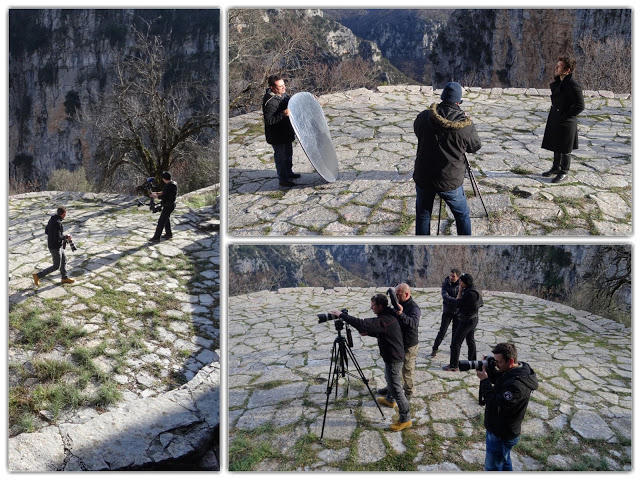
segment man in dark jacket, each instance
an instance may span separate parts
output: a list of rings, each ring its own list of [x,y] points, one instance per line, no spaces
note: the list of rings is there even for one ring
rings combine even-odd
[[[409,403],[404,394],[402,382],[402,370],[405,356],[401,326],[392,308],[388,307],[388,298],[383,294],[376,294],[371,299],[371,310],[376,314],[375,318],[360,319],[338,311],[331,312],[355,328],[362,334],[376,337],[378,342],[379,350],[385,365],[385,376],[388,387],[395,402],[387,406],[395,407],[397,402],[399,413],[399,419],[389,426],[392,431],[401,431],[411,426],[410,411]],[[385,404],[385,397],[379,397],[378,402]]]
[[[442,284],[441,289],[441,295],[443,299],[443,311],[441,319],[441,325],[432,349],[431,357],[435,357],[437,353],[438,349],[446,334],[450,323],[452,322],[452,333],[455,332],[457,325],[457,305],[456,301],[459,289],[459,280],[461,273],[459,269],[453,268]]]
[[[484,305],[481,293],[473,283],[473,278],[470,274],[464,273],[460,277],[458,294],[456,298],[456,305],[458,309],[457,319],[458,323],[452,337],[450,360],[449,364],[442,368],[446,371],[459,371],[458,365],[460,353],[463,341],[466,341],[468,349],[468,360],[476,360],[476,347],[474,335],[478,322],[478,312],[480,307]]]
[[[404,360],[402,372],[403,382],[403,390],[408,401],[413,393],[415,364],[417,357],[419,348],[418,343],[418,330],[421,313],[420,308],[411,296],[411,291],[408,284],[402,283],[395,287],[395,291],[399,306],[399,310],[393,310],[399,322],[403,336],[404,354]],[[388,406],[394,401],[389,388],[387,387],[378,390],[378,393],[385,395],[385,402],[381,402]]]
[[[63,206],[59,206],[55,215],[51,216],[45,229],[45,233],[47,236],[47,245],[52,257],[53,265],[43,270],[32,275],[37,288],[39,285],[39,280],[50,273],[59,269],[62,277],[61,283],[74,283],[74,279],[68,277],[66,267],[66,258],[64,246],[64,241],[71,241],[71,235],[64,235],[64,231],[62,223],[67,214],[67,208]]]
[[[578,148],[578,139],[577,116],[585,108],[582,88],[572,77],[576,62],[566,57],[560,57],[554,70],[555,76],[554,82],[550,84],[552,105],[548,117],[542,144],[543,149],[554,151],[554,159],[552,168],[541,175],[545,177],[556,176],[552,179],[552,183],[557,183],[567,178],[570,167],[572,150]]]
[[[178,190],[176,181],[172,181],[172,177],[170,172],[166,171],[162,173],[162,178],[165,185],[162,192],[154,192],[150,195],[155,198],[161,198],[162,211],[161,211],[154,236],[149,239],[150,242],[160,242],[162,231],[164,230],[166,234],[161,237],[167,239],[172,239],[172,231],[170,223],[170,216],[176,206],[176,199]]]
[[[488,370],[484,366],[482,371],[477,371],[477,375],[480,380],[479,391],[480,405],[485,405],[485,412],[484,425],[486,429],[486,447],[485,470],[512,471],[510,451],[517,444],[521,430],[521,426],[532,391],[538,388],[537,376],[528,364],[517,360],[517,351],[515,345],[510,343],[499,343],[492,351],[498,370]]]
[[[419,114],[414,122],[414,131],[418,139],[418,144],[413,177],[416,185],[416,235],[429,235],[431,216],[436,193],[446,202],[455,218],[458,235],[471,235],[471,224],[469,211],[463,188],[463,183],[466,167],[466,152],[473,153],[481,149],[481,142],[474,125],[458,105],[462,103],[462,87],[457,82],[448,82],[441,95],[442,102],[438,105],[432,104],[430,108]]]
[[[295,134],[289,118],[290,112],[288,108],[289,97],[286,93],[285,81],[279,76],[273,75],[268,78],[268,86],[262,101],[262,105],[266,142],[273,146],[275,164],[280,186],[291,187],[295,185],[291,180],[302,176],[292,171],[293,142],[295,138]]]

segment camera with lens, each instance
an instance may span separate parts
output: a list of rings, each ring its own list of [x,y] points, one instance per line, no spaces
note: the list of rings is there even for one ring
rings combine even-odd
[[[400,309],[399,303],[394,289],[390,287],[387,291],[387,295],[389,296],[391,304],[396,311],[399,311]]]
[[[328,313],[323,313],[317,314],[318,319],[318,323],[322,323],[326,322],[330,320],[335,320],[333,321],[339,320],[339,316],[333,315],[332,313],[326,312]],[[348,308],[347,310],[346,308],[341,310],[342,313],[347,314],[348,314]]]
[[[66,249],[67,244],[69,245],[72,251],[76,251],[77,249],[77,248],[71,239],[64,239],[63,242],[63,246],[62,244],[63,249]]]
[[[497,366],[495,360],[493,356],[487,356],[485,359],[477,361],[460,360],[458,366],[460,371],[467,371],[473,369],[480,371],[485,367],[487,372],[497,370]]]
[[[154,184],[154,177],[148,177],[143,185],[138,186],[137,189],[140,192],[145,196],[150,198],[149,206],[151,213],[156,213],[162,210],[162,204],[156,204],[154,198],[150,196],[154,191],[158,191],[160,188],[159,186]],[[138,206],[148,205],[146,203],[138,200]]]

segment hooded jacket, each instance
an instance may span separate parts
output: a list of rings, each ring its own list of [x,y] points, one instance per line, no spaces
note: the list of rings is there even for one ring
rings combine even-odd
[[[262,106],[265,129],[265,135],[267,143],[274,145],[284,144],[293,142],[295,138],[295,133],[288,117],[283,113],[287,108],[290,97],[286,93],[281,96],[275,94],[269,87],[266,91],[262,101]]]
[[[66,236],[64,234],[64,229],[62,224],[63,218],[57,214],[51,216],[45,229],[45,233],[47,236],[47,242],[49,250],[59,250],[62,246],[64,240]]]
[[[472,318],[477,316],[479,308],[483,306],[483,301],[481,292],[477,289],[475,285],[471,285],[464,289],[460,299],[456,299],[456,304],[459,308],[458,313],[459,320],[473,319]]]
[[[377,337],[379,349],[381,355],[385,363],[389,363],[404,362],[404,351],[403,336],[400,323],[391,307],[386,307],[377,317],[360,319],[341,312],[340,318],[360,332],[365,333],[370,336]]]
[[[510,440],[519,436],[521,431],[521,425],[526,412],[531,393],[538,388],[538,382],[536,374],[526,362],[520,362],[518,367],[503,373],[501,372],[480,382],[479,391],[480,405],[485,405],[485,416],[484,425],[486,429],[503,440]]]
[[[463,183],[466,166],[465,161],[465,153],[473,153],[481,149],[481,142],[473,123],[465,114],[458,105],[443,102],[439,104],[432,104],[430,108],[419,114],[414,122],[414,131],[418,139],[418,144],[413,177],[416,184],[424,188],[428,188],[438,191],[450,191],[460,187]]]

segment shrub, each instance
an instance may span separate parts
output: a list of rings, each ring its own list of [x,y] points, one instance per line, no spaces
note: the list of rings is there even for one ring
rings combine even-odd
[[[53,191],[92,192],[92,186],[87,179],[85,168],[82,167],[74,171],[63,169],[54,170],[51,175],[47,183],[46,190]]]

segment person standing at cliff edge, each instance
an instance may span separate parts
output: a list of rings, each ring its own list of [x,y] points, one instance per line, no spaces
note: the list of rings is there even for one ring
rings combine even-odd
[[[555,76],[554,82],[550,84],[552,105],[548,117],[541,148],[555,152],[552,168],[541,175],[545,177],[556,176],[552,179],[552,183],[557,183],[567,178],[570,167],[572,150],[578,148],[578,142],[577,115],[583,111],[585,107],[582,88],[572,77],[575,69],[575,61],[565,56],[558,59],[554,72]]]
[[[286,92],[286,87],[283,79],[277,75],[271,75],[268,79],[268,86],[262,101],[262,106],[266,141],[274,148],[274,159],[280,186],[289,188],[296,184],[290,180],[302,177],[292,171],[293,143],[295,134],[289,118],[290,112],[288,108],[289,96]]]
[[[462,102],[462,86],[455,82],[448,82],[442,91],[440,104],[433,103],[430,108],[420,113],[414,122],[414,132],[418,139],[418,144],[413,177],[416,187],[416,235],[430,235],[430,223],[434,200],[436,193],[445,201],[454,216],[458,235],[471,235],[471,223],[469,210],[463,188],[463,184],[466,167],[466,152],[474,153],[481,148],[481,142],[474,125],[459,106]]]

